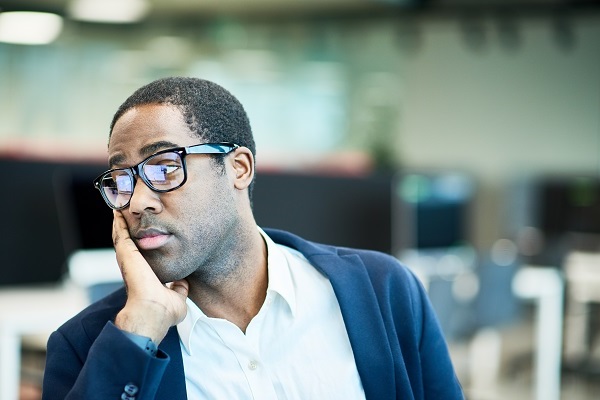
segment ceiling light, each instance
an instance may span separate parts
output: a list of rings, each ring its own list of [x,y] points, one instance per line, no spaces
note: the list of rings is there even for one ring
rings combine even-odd
[[[147,14],[149,10],[149,3],[145,0],[74,0],[70,2],[68,9],[71,18],[82,21],[110,23],[128,23],[137,22],[143,19]]]
[[[62,18],[56,14],[36,12],[12,11],[10,12],[4,12],[0,13],[0,42],[34,45],[41,44],[47,44],[55,40],[61,32],[63,24]]]

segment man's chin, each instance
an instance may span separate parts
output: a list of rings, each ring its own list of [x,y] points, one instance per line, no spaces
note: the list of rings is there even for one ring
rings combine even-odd
[[[176,266],[171,263],[165,263],[164,257],[158,258],[157,259],[147,258],[147,261],[151,268],[154,273],[163,284],[177,280],[185,278],[185,276],[181,276],[181,273],[178,273]]]

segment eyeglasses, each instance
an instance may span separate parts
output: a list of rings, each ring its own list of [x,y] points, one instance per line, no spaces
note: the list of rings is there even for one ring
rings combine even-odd
[[[185,159],[188,154],[200,154],[225,155],[238,148],[238,144],[228,143],[205,143],[192,146],[162,150],[150,156],[135,166],[110,170],[103,173],[94,180],[94,185],[100,192],[107,205],[112,209],[119,210],[126,208],[129,204],[132,197],[136,182],[136,176],[140,177],[145,184],[153,191],[161,193],[172,191],[182,186],[187,181],[187,172]]]

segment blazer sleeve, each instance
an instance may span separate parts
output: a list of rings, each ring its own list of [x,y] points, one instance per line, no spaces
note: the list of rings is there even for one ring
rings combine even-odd
[[[159,350],[154,358],[130,339],[111,322],[107,323],[91,345],[82,343],[82,335],[72,335],[63,328],[53,332],[48,341],[46,364],[43,382],[42,400],[75,399],[100,400],[121,399],[123,394],[130,399],[153,399],[155,395],[170,359],[168,355]]]

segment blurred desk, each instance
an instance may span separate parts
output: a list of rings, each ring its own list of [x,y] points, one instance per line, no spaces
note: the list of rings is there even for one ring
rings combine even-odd
[[[576,301],[583,303],[600,302],[600,253],[587,253],[574,251],[567,256],[565,262],[566,279],[569,286],[569,297]]]
[[[566,276],[567,292],[567,313],[568,323],[565,328],[565,355],[566,361],[572,363],[577,368],[586,368],[586,363],[591,361],[594,348],[593,344],[597,334],[591,328],[592,321],[590,317],[593,304],[600,304],[600,253],[573,251],[566,257],[564,267]]]
[[[86,291],[82,288],[65,282],[65,285],[30,287],[0,288],[0,400],[17,400],[19,391],[21,362],[21,340],[24,335],[48,335],[68,319],[83,309],[89,302]]]
[[[537,346],[535,354],[535,368],[536,400],[560,400],[562,341],[563,317],[563,301],[564,281],[559,269],[548,267],[525,266],[518,271],[513,281],[513,291],[519,298],[534,300],[536,304],[536,340]]]

